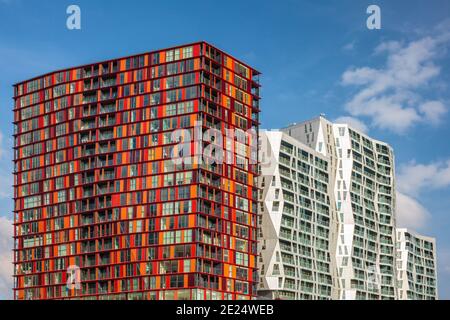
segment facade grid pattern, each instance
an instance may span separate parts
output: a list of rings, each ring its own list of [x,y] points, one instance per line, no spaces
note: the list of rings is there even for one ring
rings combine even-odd
[[[227,146],[236,151],[228,163],[202,162],[203,148],[215,140],[204,141],[208,129],[214,128],[224,135],[227,130],[247,130],[258,127],[259,101],[258,71],[205,42],[199,42],[186,45],[55,72],[14,85],[14,157],[15,245],[14,254],[15,276],[15,299],[248,299],[255,297],[256,265],[256,205],[255,201],[257,168],[251,137],[227,140]],[[178,152],[179,141],[174,141],[171,135],[177,128],[195,138],[182,143],[192,153],[190,158]],[[69,279],[68,268],[73,266],[80,271],[80,286],[69,289],[66,284]],[[175,162],[173,158],[182,157],[190,161]]]

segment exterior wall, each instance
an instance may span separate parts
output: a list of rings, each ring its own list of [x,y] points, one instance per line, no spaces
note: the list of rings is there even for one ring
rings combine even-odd
[[[260,255],[259,268],[260,272],[259,295],[264,298],[275,299],[330,299],[336,296],[333,281],[333,273],[335,269],[330,252],[335,245],[336,226],[334,202],[330,197],[330,169],[327,159],[319,153],[281,132],[264,132],[261,136],[261,175],[259,183],[261,194],[259,232],[260,241],[258,247]]]
[[[332,253],[335,257],[339,282],[339,299],[392,299],[396,298],[395,281],[395,201],[394,158],[392,149],[385,143],[375,140],[345,125],[333,124],[322,117],[287,127],[283,131],[325,155],[329,157],[334,175],[333,187],[339,226],[339,232],[337,244]]]
[[[397,231],[397,262],[398,298],[402,300],[438,300],[436,262],[436,243],[435,239],[416,234],[407,229],[399,228]]]
[[[15,299],[56,299],[69,298],[102,299],[250,299],[256,295],[256,185],[257,167],[251,139],[227,139],[227,146],[239,154],[226,164],[202,163],[193,161],[175,164],[171,156],[175,149],[171,134],[175,129],[184,128],[192,135],[197,128],[200,132],[197,140],[186,143],[188,151],[197,156],[202,155],[202,134],[211,127],[224,134],[227,129],[247,129],[258,126],[258,72],[205,42],[199,42],[187,45],[55,72],[15,85],[14,108],[15,138]],[[80,286],[67,289],[68,269],[72,266],[79,271]]]

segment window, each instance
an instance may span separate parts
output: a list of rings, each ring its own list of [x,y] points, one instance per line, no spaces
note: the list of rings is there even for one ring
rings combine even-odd
[[[175,49],[174,52],[174,60],[179,60],[180,58],[180,49]]]
[[[170,287],[173,288],[180,288],[184,287],[184,275],[174,275],[170,277]],[[170,300],[169,299],[166,294],[166,299]]]
[[[131,179],[130,182],[130,191],[135,191],[136,189],[136,179]]]
[[[157,175],[151,177],[152,182],[151,187],[154,188],[158,187],[159,185],[159,176],[155,176]]]
[[[178,195],[179,199],[185,199],[190,198],[190,187],[188,186],[184,187],[179,187],[178,191]]]
[[[183,265],[184,263],[183,268],[183,270],[185,273],[190,272],[191,265],[190,261],[191,262],[190,260],[184,260]]]
[[[33,208],[41,205],[41,196],[31,196],[33,197],[28,197],[24,199],[24,209]]]
[[[177,106],[175,104],[171,104],[166,106],[166,116],[171,116],[176,115],[177,111]]]
[[[241,265],[248,265],[248,255],[240,252],[236,252],[235,255],[236,259],[236,264]]]
[[[274,264],[273,267],[272,275],[280,275],[279,264]]]
[[[130,177],[134,177],[137,176],[138,172],[137,167],[137,165],[131,165],[130,168]]]
[[[179,216],[178,221],[178,227],[181,228],[187,228],[188,226],[188,216]],[[179,213],[178,211],[177,213]]]
[[[60,177],[56,179],[56,189],[60,189],[64,187],[64,177]]]
[[[174,59],[174,51],[172,50],[168,51],[166,53],[166,62],[172,62]]]
[[[173,180],[174,182],[174,178],[173,174],[166,174],[168,175],[164,175],[164,185],[165,187],[169,186],[173,186],[174,185]]]
[[[190,116],[184,116],[180,117],[180,128],[185,128],[190,126],[191,125],[190,120]]]
[[[185,89],[186,97],[184,98],[188,99],[192,99],[197,97],[197,88],[195,85],[194,87],[190,87]]]
[[[183,53],[183,59],[192,58],[193,56],[193,48],[191,45],[190,47],[186,47],[182,49]]]
[[[278,212],[279,210],[279,203],[280,202],[276,201],[274,203],[273,201],[273,206],[272,210],[275,212]]]
[[[174,212],[174,203],[172,202],[168,203],[163,203],[163,207],[162,214],[165,215],[172,215]]]
[[[65,124],[61,124],[56,126],[56,136],[60,136],[66,133],[66,126]]]
[[[65,202],[66,200],[66,191],[62,190],[64,191],[59,191],[57,195],[58,199],[57,201],[60,202]]]
[[[153,91],[159,91],[161,86],[160,85],[160,80],[158,79],[156,80],[154,80],[153,83]]]
[[[152,64],[159,64],[160,62],[160,53],[154,53],[152,56]]]

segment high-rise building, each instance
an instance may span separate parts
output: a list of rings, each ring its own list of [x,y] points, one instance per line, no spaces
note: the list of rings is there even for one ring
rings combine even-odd
[[[261,146],[260,150],[261,174],[259,179],[260,199],[258,244],[260,281],[258,287],[258,294],[261,298],[276,299],[337,299],[336,286],[333,282],[336,268],[332,254],[335,249],[337,228],[331,169],[328,158],[283,132],[266,131],[260,134]]]
[[[57,71],[14,85],[15,241],[14,257],[15,271],[15,299],[248,299],[256,296],[256,185],[257,167],[254,135],[240,134],[251,128],[258,128],[259,100],[258,71],[205,42],[191,44]],[[223,141],[227,149],[226,162],[215,161],[223,152],[213,150],[205,155],[202,150]],[[185,129],[174,141],[172,134],[176,129]],[[229,132],[237,132],[226,140],[219,137]],[[213,127],[220,135],[208,132]]]
[[[337,216],[338,227],[337,244],[332,254],[336,262],[339,295],[339,299],[396,299],[395,281],[395,198],[394,157],[392,148],[388,144],[371,138],[367,135],[345,124],[333,124],[321,116],[315,119],[286,127],[283,131],[325,156],[329,159]]]
[[[398,299],[405,300],[438,300],[436,264],[436,242],[434,238],[426,237],[415,233],[410,230],[403,228],[397,228],[397,281]]]

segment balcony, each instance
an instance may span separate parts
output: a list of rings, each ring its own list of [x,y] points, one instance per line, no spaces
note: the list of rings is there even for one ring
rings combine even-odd
[[[102,101],[116,99],[117,97],[117,89],[112,89],[114,90],[102,90],[101,93],[100,100]]]
[[[87,173],[89,174],[85,174],[83,178],[83,184],[86,184],[93,183],[95,179],[95,175],[92,173]]]
[[[109,116],[107,117],[103,117],[99,119],[99,127],[101,127],[112,126],[116,124],[116,121],[115,116]]]
[[[96,119],[91,119],[89,120],[81,120],[81,123],[80,130],[85,130],[92,129],[96,127],[95,120]]]
[[[96,194],[98,195],[102,195],[115,192],[114,191],[114,187],[111,185],[101,185],[103,186],[98,186],[97,189]]]
[[[96,105],[88,105],[90,106],[85,106],[83,109],[83,117],[88,117],[96,115],[97,111],[97,109]]]
[[[113,129],[108,129],[110,130],[104,130],[100,131],[99,138],[101,140],[106,140],[113,139],[114,137],[114,133]]]
[[[114,86],[117,84],[115,76],[114,78],[104,79],[102,79],[101,86],[102,88]]]
[[[99,176],[100,180],[111,180],[115,179],[115,174],[114,169],[105,169],[103,173]]]
[[[84,134],[80,134],[80,141],[82,144],[87,143],[94,142],[95,140],[95,135],[94,135],[90,133],[82,133]]]
[[[116,105],[115,103],[111,103],[109,104],[101,104],[100,109],[100,114],[109,113],[110,113],[116,112]]]
[[[100,144],[99,149],[99,153],[108,153],[115,152],[116,150],[116,146],[114,141],[107,143]]]
[[[222,83],[220,79],[215,76],[210,74],[206,72],[202,72],[201,77],[201,82],[205,84],[218,90],[221,90],[222,88]]]
[[[93,103],[97,102],[97,93],[95,92],[93,93],[87,94],[83,94],[83,104]]]
[[[260,92],[259,87],[252,87],[251,91],[252,95],[257,96],[255,97],[259,97]]]
[[[90,156],[94,155],[95,153],[95,146],[93,147],[86,147],[86,146],[81,150],[83,150],[82,155],[83,157]]]
[[[94,195],[93,188],[91,187],[83,187],[83,197],[92,197]]]

